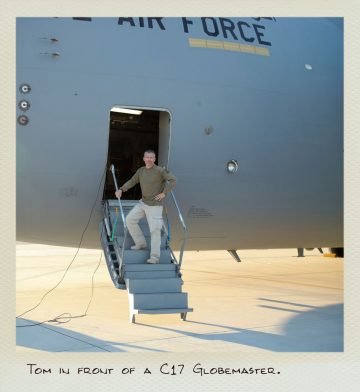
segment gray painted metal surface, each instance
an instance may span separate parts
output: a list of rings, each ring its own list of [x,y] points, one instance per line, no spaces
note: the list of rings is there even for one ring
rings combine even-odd
[[[110,109],[115,105],[166,110],[171,114],[171,133],[169,167],[177,177],[176,196],[189,229],[188,249],[228,249],[322,247],[343,247],[343,35],[341,18],[239,18],[226,20],[219,18],[164,18],[151,27],[134,18],[133,24],[116,18],[93,18],[90,22],[69,18],[17,18],[17,102],[26,99],[32,106],[25,112],[17,106],[17,115],[28,115],[29,124],[17,126],[17,240],[77,247],[81,238],[83,247],[99,247],[98,227],[102,217],[101,200],[108,146]],[[173,223],[172,233],[174,250],[181,248],[182,228]],[[234,174],[227,173],[226,166],[229,160],[236,160],[240,169]],[[25,83],[32,87],[30,93],[22,94],[18,88]],[[170,220],[175,221],[175,210],[169,209]]]

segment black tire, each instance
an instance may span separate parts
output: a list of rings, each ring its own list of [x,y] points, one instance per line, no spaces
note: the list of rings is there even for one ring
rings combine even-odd
[[[344,248],[330,248],[331,253],[337,254],[336,255],[336,257],[340,257],[343,258],[344,256]]]

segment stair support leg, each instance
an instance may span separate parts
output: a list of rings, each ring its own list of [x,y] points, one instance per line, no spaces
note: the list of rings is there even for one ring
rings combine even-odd
[[[234,258],[236,262],[241,262],[241,260],[238,254],[237,255],[237,250],[228,250],[229,254]]]

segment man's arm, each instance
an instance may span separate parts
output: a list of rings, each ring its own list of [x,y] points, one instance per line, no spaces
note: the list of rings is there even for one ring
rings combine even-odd
[[[139,183],[139,169],[138,169],[135,174],[131,177],[132,178],[125,183],[125,184],[120,187],[121,190],[125,192],[130,189],[134,186]]]
[[[120,188],[118,192],[115,192],[116,197],[121,197],[123,191],[124,192],[125,192],[130,189],[134,186],[139,183],[139,168],[134,175],[123,185]]]
[[[166,183],[164,189],[161,193],[156,196],[155,195],[155,200],[158,201],[160,201],[165,198],[167,193],[171,191],[175,186],[176,182],[176,177],[171,173],[165,169],[162,172],[163,179],[167,182]]]

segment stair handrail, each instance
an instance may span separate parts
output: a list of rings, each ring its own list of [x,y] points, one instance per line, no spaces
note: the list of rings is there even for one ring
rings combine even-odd
[[[183,217],[180,209],[173,191],[170,191],[171,196],[177,210],[178,216],[180,221],[183,228],[184,234],[183,242],[180,249],[179,261],[178,263],[179,267],[179,271],[180,271],[183,258],[183,255],[187,239],[188,230]]]
[[[122,220],[124,231],[124,236],[121,254],[121,258],[119,268],[119,274],[121,274],[121,269],[123,261],[124,252],[125,244],[127,233],[127,229],[125,217],[120,197],[117,197],[118,203],[119,203],[120,213]],[[116,191],[117,193],[119,190],[118,185],[115,174],[115,168],[113,164],[110,166],[110,170],[112,174]],[[113,225],[113,230],[112,237],[113,239],[114,235],[116,229],[116,225]]]

